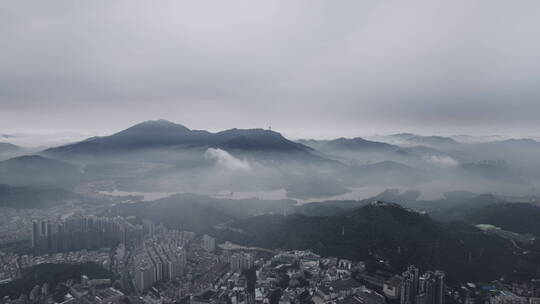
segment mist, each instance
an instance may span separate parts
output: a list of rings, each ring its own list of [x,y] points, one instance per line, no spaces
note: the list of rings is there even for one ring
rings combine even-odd
[[[296,200],[300,203],[314,201],[344,199],[365,199],[372,195],[374,190],[397,189],[403,191],[418,190],[422,199],[441,199],[447,192],[466,191],[480,194],[489,193],[504,196],[539,196],[540,162],[536,156],[540,148],[540,143],[530,139],[516,139],[473,142],[454,139],[449,137],[402,134],[376,137],[379,141],[357,138],[340,138],[333,140],[302,140],[296,143],[271,130],[228,130],[215,133],[191,129],[162,120],[142,123],[109,136],[90,138],[80,142],[39,151],[31,158],[13,158],[0,163],[0,183],[15,186],[48,187],[74,190],[86,195],[114,191],[140,193],[192,193],[217,197],[255,197]],[[396,137],[401,141],[401,145],[396,144]]]

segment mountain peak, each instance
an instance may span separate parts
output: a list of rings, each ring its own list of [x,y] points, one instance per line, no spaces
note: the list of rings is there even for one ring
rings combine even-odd
[[[180,124],[178,124],[162,119],[158,120],[151,120],[139,123],[128,128],[111,136],[115,137],[136,136],[134,137],[147,136],[170,136],[176,134],[182,134],[191,131],[190,129]]]
[[[321,148],[326,149],[337,149],[354,150],[377,151],[394,151],[398,149],[398,147],[386,143],[366,140],[360,137],[348,138],[341,137],[336,139],[335,139],[328,142]]]
[[[235,128],[215,133],[216,143],[216,147],[227,149],[240,150],[249,150],[286,151],[300,151],[305,152],[310,150],[309,147],[290,141],[277,132],[267,129],[258,128],[256,129],[237,129]]]
[[[125,130],[124,131],[132,129],[139,129],[152,128],[165,129],[169,128],[178,130],[189,131],[190,129],[180,124],[174,123],[170,121],[162,119],[158,119],[160,120],[150,120],[146,121],[136,124],[129,128]]]
[[[272,130],[259,128],[249,129],[243,129],[233,128],[231,129],[226,130],[216,133],[226,136],[274,136],[283,137],[280,133]]]

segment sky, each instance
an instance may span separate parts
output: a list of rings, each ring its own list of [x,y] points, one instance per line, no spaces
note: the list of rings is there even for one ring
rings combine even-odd
[[[539,135],[540,128],[540,1],[399,1],[237,0],[221,1],[56,0],[46,1],[4,0],[0,5],[0,133],[109,134],[145,120],[164,118],[196,129],[219,130],[233,128],[271,128],[293,138],[322,138],[403,132],[426,134],[507,134],[519,136]]]

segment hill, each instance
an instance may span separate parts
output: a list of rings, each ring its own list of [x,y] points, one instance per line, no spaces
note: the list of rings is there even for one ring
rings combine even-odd
[[[213,147],[220,148],[226,150],[239,150],[272,151],[280,151],[307,152],[312,150],[311,148],[288,140],[279,133],[270,130],[258,129],[231,129],[213,134]]]
[[[481,144],[482,145],[490,147],[502,149],[510,148],[519,149],[517,148],[526,149],[536,149],[536,150],[540,149],[540,142],[532,139],[526,138],[514,138],[510,139],[502,140],[498,141],[494,141]]]
[[[23,148],[10,143],[0,142],[0,161],[19,156],[25,153],[27,151]]]
[[[469,222],[475,224],[490,224],[502,228],[502,229],[524,234],[531,233],[540,236],[540,208],[535,205],[527,203],[501,203],[499,204],[492,204],[478,208],[464,218]]]
[[[9,143],[1,142],[0,143],[0,153],[10,152],[14,152],[17,151],[22,150],[22,148],[18,146]]]
[[[81,181],[82,177],[82,173],[74,166],[66,162],[61,161],[36,155],[30,155],[28,156],[22,156],[13,158],[0,162],[0,184],[5,184],[13,186],[31,186],[63,188],[69,188]]]
[[[354,138],[342,138],[335,139],[327,142],[321,146],[320,150],[341,150],[363,152],[394,152],[401,148],[399,146],[393,145],[381,142],[371,141],[358,137]]]
[[[387,136],[391,139],[402,142],[408,145],[421,145],[433,147],[446,148],[451,148],[455,147],[459,145],[459,143],[450,137],[438,136],[425,136],[408,133],[400,133]]]
[[[0,207],[6,207],[18,209],[33,208],[47,208],[63,204],[68,199],[74,198],[74,194],[64,189],[35,188],[25,187],[12,187],[5,185],[0,185]]]
[[[188,194],[178,194],[169,197],[149,202],[129,205],[118,205],[110,212],[124,216],[136,216],[140,219],[145,218],[166,224],[167,226],[202,233],[210,231],[216,225],[238,219],[247,218],[256,215],[267,213],[283,213],[283,211],[291,209],[295,202],[291,200],[270,200],[248,199],[235,200],[233,199],[218,199],[200,195]]]
[[[485,234],[470,225],[441,225],[425,215],[409,211],[395,204],[377,203],[339,213],[333,216],[312,216],[294,215],[288,216],[266,215],[235,221],[229,225],[232,229],[222,229],[215,232],[224,240],[228,239],[241,244],[271,248],[294,249],[310,249],[322,255],[361,260],[379,259],[387,258],[392,268],[398,272],[411,263],[426,269],[440,268],[446,271],[450,280],[454,281],[495,279],[504,276],[533,276],[529,267],[537,261],[527,256],[514,255],[512,246],[509,242],[492,235]]]

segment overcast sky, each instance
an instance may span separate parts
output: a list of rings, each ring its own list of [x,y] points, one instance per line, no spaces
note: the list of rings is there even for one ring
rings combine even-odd
[[[95,0],[91,1],[45,1],[3,0],[0,5],[0,133],[62,131],[107,134],[144,120],[163,118],[197,129],[217,130],[231,128],[271,127],[291,137],[327,137],[410,131],[426,134],[506,134],[527,135],[540,133],[540,1],[334,1],[296,0],[274,1],[178,1]]]

